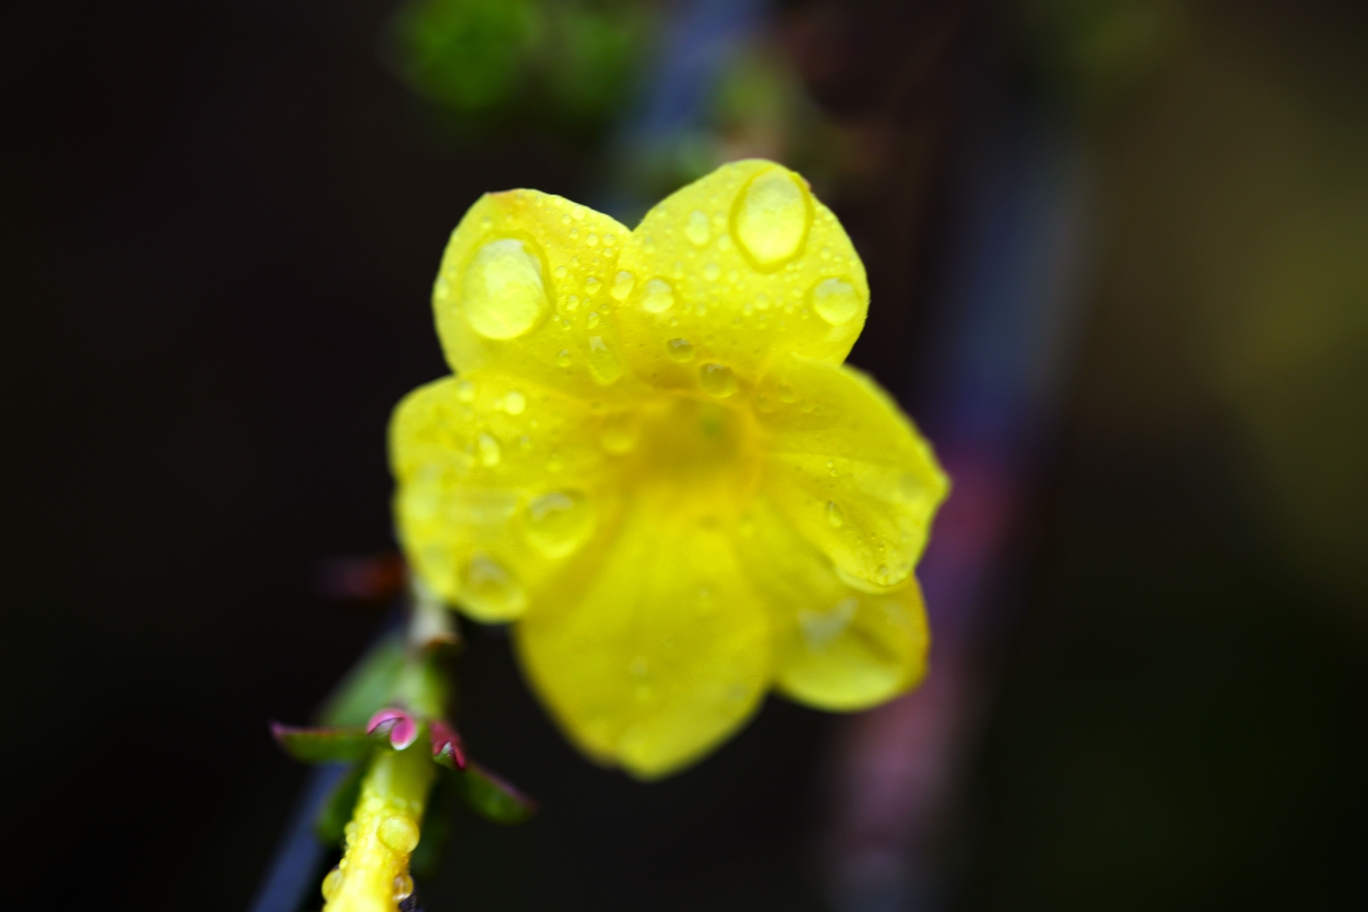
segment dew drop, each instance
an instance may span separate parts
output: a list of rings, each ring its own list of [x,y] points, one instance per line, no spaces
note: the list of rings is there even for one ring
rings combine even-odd
[[[591,276],[586,279],[584,287],[586,292],[591,295],[595,294],[598,291],[602,284],[601,280],[594,276]]]
[[[516,615],[526,605],[526,596],[514,578],[501,564],[484,554],[475,554],[465,566],[461,577],[462,599],[476,616],[495,618],[508,618]]]
[[[604,247],[610,247],[614,245],[616,240],[614,235],[610,233],[606,233],[603,238]]]
[[[526,509],[525,535],[530,545],[547,558],[556,559],[564,557],[579,549],[588,539],[593,529],[595,517],[591,506],[583,494],[577,491],[555,491],[532,498]]]
[[[844,524],[844,515],[838,504],[834,501],[828,501],[826,508],[826,514],[828,521],[833,528],[841,528]]]
[[[720,267],[715,263],[711,263],[706,264],[703,270],[704,280],[711,281],[716,281],[720,275]]]
[[[587,244],[592,247],[597,246],[599,242],[599,238],[597,234],[591,232],[586,239]]]
[[[562,368],[572,366],[573,360],[571,353],[568,349],[561,349],[556,356],[556,364]]]
[[[689,340],[682,338],[675,338],[667,341],[666,345],[668,353],[675,361],[683,363],[693,359],[695,353],[693,344]]]
[[[575,204],[572,208],[570,214],[572,218],[577,221],[582,220],[585,216],[588,210],[582,205]]]
[[[640,415],[633,411],[621,411],[610,414],[605,418],[600,435],[600,444],[605,451],[611,454],[620,455],[629,452],[635,448],[638,442],[640,433]]]
[[[566,300],[566,310],[572,312],[576,310],[580,302],[578,296],[574,295],[569,295]]]
[[[474,330],[483,337],[496,340],[512,339],[527,332],[541,319],[548,307],[548,299],[542,277],[540,260],[526,249],[522,240],[502,239],[485,244],[466,268],[463,278],[462,301],[466,318]]]
[[[331,901],[338,893],[341,887],[344,876],[342,870],[338,867],[333,867],[322,880],[321,889],[322,895],[325,901]]]
[[[849,596],[828,609],[818,611],[803,609],[798,612],[800,629],[807,645],[814,650],[820,651],[828,646],[844,632],[854,618],[858,607],[858,597]]]
[[[511,415],[519,415],[525,410],[526,404],[526,397],[520,392],[515,390],[511,390],[505,394],[503,401],[503,407],[504,411]]]
[[[459,401],[463,403],[472,403],[476,397],[477,389],[474,383],[467,379],[459,379],[456,383],[455,388],[456,396]]]
[[[626,299],[630,294],[635,284],[635,276],[629,271],[624,270],[617,273],[612,287],[610,293],[614,299],[621,301]]]
[[[587,317],[586,324],[589,329],[594,329],[600,324],[600,316],[596,311],[591,311]]]
[[[705,246],[711,238],[711,229],[708,216],[700,210],[694,210],[688,217],[684,231],[685,235],[690,242],[697,246]]]
[[[778,395],[781,401],[787,404],[791,404],[797,401],[797,396],[794,390],[789,384],[781,382],[778,387]]]
[[[487,468],[497,466],[501,459],[501,448],[497,439],[489,433],[481,433],[477,439],[477,450],[481,464]]]
[[[853,284],[842,278],[828,278],[816,284],[812,290],[813,308],[828,323],[837,326],[847,323],[856,316],[860,308],[860,299]]]
[[[403,854],[411,853],[418,843],[420,836],[419,828],[412,818],[400,815],[396,815],[385,818],[377,829],[380,841],[393,851]]]
[[[774,168],[760,174],[750,182],[745,191],[735,216],[735,229],[739,245],[761,269],[774,268],[793,256],[801,245],[810,219],[805,191],[792,176],[782,169]]]
[[[653,279],[646,283],[641,300],[641,307],[649,313],[658,314],[668,310],[674,305],[674,294],[673,289],[668,283],[661,279]]]
[[[411,876],[405,873],[401,873],[394,878],[393,887],[394,887],[393,898],[396,902],[401,902],[409,898],[414,893],[414,882]]]
[[[600,336],[592,336],[589,340],[589,354],[588,358],[591,372],[599,382],[605,385],[610,384],[619,379],[623,371],[622,364]]]
[[[555,267],[554,274],[557,279],[564,279],[567,275],[567,268],[563,265]]]
[[[725,398],[735,393],[738,388],[738,381],[733,371],[724,365],[713,363],[709,363],[701,366],[699,373],[700,383],[704,390],[711,395],[720,398]]]

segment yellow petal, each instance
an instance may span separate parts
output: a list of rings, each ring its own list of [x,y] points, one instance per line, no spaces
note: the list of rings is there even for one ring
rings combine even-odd
[[[639,495],[601,565],[572,585],[562,584],[556,595],[520,621],[515,631],[522,663],[537,691],[571,739],[599,762],[619,764],[640,778],[664,776],[701,757],[737,730],[756,708],[771,680],[770,635],[766,613],[739,567],[728,527]]]
[[[413,391],[398,405],[391,426],[391,462],[396,479],[395,512],[400,538],[415,571],[445,600],[459,604],[471,617],[484,622],[502,622],[518,617],[566,561],[613,521],[615,495],[604,474],[612,468],[610,454],[595,440],[605,421],[582,402],[528,383],[485,371],[466,376],[447,377]]]
[[[631,236],[618,261],[613,294],[622,300],[615,316],[629,362],[638,377],[658,387],[687,390],[723,397],[746,391],[771,355],[797,353],[832,363],[842,362],[864,324],[869,295],[864,269],[841,225],[827,208],[815,199],[801,177],[772,162],[750,160],[729,164],[673,194],[650,211]],[[710,385],[710,380],[729,375],[728,382]]]
[[[847,582],[871,592],[883,591],[908,579],[925,545],[933,515],[947,492],[948,482],[924,439],[888,395],[870,379],[852,368],[790,357],[776,363],[755,391],[755,411],[768,456],[761,471],[767,493],[798,530],[832,560]]]
[[[929,638],[919,586],[913,577],[889,593],[871,594],[853,588],[838,577],[830,561],[803,538],[767,499],[761,498],[741,523],[739,541],[746,570],[770,610],[774,641],[777,687],[788,696],[814,708],[837,711],[851,711],[872,707],[912,688],[924,676]]]
[[[489,370],[541,384],[580,398],[612,397],[626,376],[622,347],[610,312],[619,304],[611,294],[619,253],[630,232],[612,218],[557,196],[527,189],[485,195],[469,210],[451,236],[434,289],[433,300],[439,333],[449,364],[460,373]]]

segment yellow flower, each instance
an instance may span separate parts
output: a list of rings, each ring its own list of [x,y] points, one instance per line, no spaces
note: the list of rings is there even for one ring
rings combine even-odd
[[[527,676],[570,738],[592,757],[646,778],[664,775],[700,757],[744,724],[771,685],[797,701],[823,709],[854,710],[877,704],[913,686],[924,673],[928,634],[914,570],[947,483],[927,444],[890,398],[866,376],[841,364],[864,324],[869,294],[864,269],[843,228],[796,174],[770,162],[753,160],[726,165],[657,205],[635,230],[563,198],[525,189],[484,196],[453,232],[433,294],[438,331],[454,375],[419,388],[399,404],[390,430],[398,531],[411,564],[431,588],[479,622],[517,621],[514,640]]]

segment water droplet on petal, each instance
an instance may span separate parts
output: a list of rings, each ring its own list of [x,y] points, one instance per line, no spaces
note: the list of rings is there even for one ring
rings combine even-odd
[[[711,236],[710,222],[707,214],[699,210],[694,210],[688,217],[684,232],[690,242],[700,247],[707,244]]]
[[[397,902],[401,902],[413,895],[414,889],[414,882],[411,876],[405,873],[401,873],[394,878],[393,887],[393,899]]]
[[[653,279],[645,284],[641,301],[641,307],[648,312],[656,314],[664,312],[672,307],[674,303],[674,292],[670,284],[660,279]]]
[[[720,269],[718,265],[710,262],[703,268],[703,274],[706,281],[716,281],[720,275]]]
[[[572,218],[577,221],[583,219],[588,211],[585,206],[576,204],[572,208],[570,214]]]
[[[630,294],[635,284],[635,275],[629,271],[619,271],[616,276],[612,287],[610,293],[614,299],[621,301],[626,299]]]
[[[477,616],[507,618],[515,615],[525,607],[526,597],[521,588],[508,571],[498,562],[483,554],[475,554],[465,566],[461,577],[462,599]]]
[[[591,371],[597,380],[604,385],[610,384],[619,379],[623,371],[622,365],[616,356],[600,336],[592,336],[589,340],[589,363]]]
[[[526,404],[526,397],[520,392],[515,390],[511,390],[505,394],[503,401],[503,407],[504,411],[511,415],[519,415],[525,410]]]
[[[588,539],[593,529],[595,516],[592,508],[584,495],[576,491],[556,491],[533,498],[528,504],[526,511],[526,537],[529,543],[547,558],[556,559],[567,556],[580,548]]]
[[[828,501],[826,508],[826,512],[827,518],[831,526],[835,528],[841,528],[844,524],[844,515],[838,504],[833,501]]]
[[[586,324],[589,329],[594,329],[600,324],[600,316],[596,311],[591,311],[587,317]]]
[[[682,363],[690,361],[694,356],[694,346],[689,340],[682,338],[675,338],[667,341],[667,351],[674,360]]]
[[[861,302],[854,286],[849,281],[838,278],[828,278],[816,284],[812,292],[814,310],[828,323],[838,326],[849,322],[859,311]]]
[[[331,901],[338,893],[341,887],[344,876],[342,870],[338,867],[333,867],[323,879],[321,887],[322,896],[327,901]]]
[[[564,368],[572,365],[573,359],[571,352],[567,349],[561,349],[556,356],[556,361],[557,365]]]
[[[797,396],[795,392],[789,384],[781,382],[778,387],[778,394],[781,401],[787,404],[791,404],[797,401]]]
[[[567,275],[567,268],[563,265],[555,267],[554,274],[557,279],[564,279]]]
[[[592,247],[597,246],[599,242],[599,238],[597,234],[591,232],[586,239],[587,244]]]
[[[527,250],[522,240],[502,239],[485,244],[465,269],[462,286],[462,303],[467,321],[479,335],[496,340],[512,339],[529,331],[541,318],[548,308],[548,300],[542,277],[540,259]]]
[[[858,607],[858,597],[849,596],[828,609],[818,611],[803,609],[798,612],[800,629],[804,640],[810,648],[816,651],[822,651],[844,632],[854,618]]]
[[[396,815],[385,818],[377,829],[380,841],[393,851],[403,854],[411,853],[418,843],[420,836],[419,828],[412,818],[401,815]]]
[[[477,450],[481,464],[487,468],[497,466],[501,459],[501,447],[497,439],[489,433],[481,433],[477,439]]]
[[[733,371],[724,365],[713,363],[709,363],[701,366],[699,373],[700,383],[704,390],[714,397],[725,398],[735,393],[738,388],[738,381]]]
[[[477,391],[476,385],[471,381],[467,379],[457,379],[455,386],[455,390],[458,401],[465,403],[470,403],[475,400]]]
[[[798,250],[806,233],[810,217],[805,191],[790,174],[778,167],[761,173],[752,180],[745,190],[735,216],[735,228],[738,244],[758,266],[764,269],[776,267],[793,256]]]
[[[605,417],[600,436],[600,443],[603,449],[611,454],[620,455],[629,452],[635,448],[638,442],[640,433],[640,415],[635,411],[629,410],[612,413]]]
[[[601,280],[593,276],[591,276],[585,280],[585,291],[591,295],[597,292],[602,284]]]

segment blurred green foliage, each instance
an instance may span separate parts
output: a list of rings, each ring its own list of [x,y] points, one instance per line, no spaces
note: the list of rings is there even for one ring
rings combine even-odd
[[[412,90],[452,117],[461,128],[478,130],[512,126],[529,115],[563,129],[592,130],[607,123],[631,98],[637,72],[656,22],[651,4],[623,0],[409,0],[396,11],[385,40],[385,54],[392,68]]]

